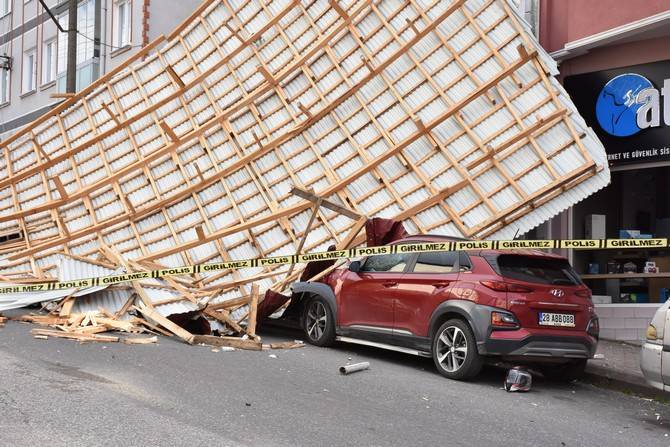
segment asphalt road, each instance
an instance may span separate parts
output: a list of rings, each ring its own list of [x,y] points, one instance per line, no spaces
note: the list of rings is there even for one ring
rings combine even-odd
[[[506,393],[501,387],[504,371],[487,368],[479,381],[467,383],[445,380],[434,371],[430,360],[353,345],[341,345],[328,349],[309,346],[294,350],[214,352],[208,347],[190,346],[162,337],[157,345],[83,344],[61,339],[37,340],[29,335],[32,325],[10,322],[0,332],[0,446],[183,445],[318,446],[429,445],[470,446],[670,446],[670,406],[579,383],[559,385],[537,379],[531,393]],[[348,376],[340,376],[337,368],[347,362],[370,361],[371,369]],[[291,340],[300,334],[275,330],[264,335],[264,340]]]

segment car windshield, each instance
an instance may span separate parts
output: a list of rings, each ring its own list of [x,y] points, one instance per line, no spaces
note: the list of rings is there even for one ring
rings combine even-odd
[[[578,275],[566,260],[562,259],[536,257],[515,255],[500,255],[497,260],[498,267],[501,275],[508,278],[534,283],[553,285],[580,285],[581,281]]]

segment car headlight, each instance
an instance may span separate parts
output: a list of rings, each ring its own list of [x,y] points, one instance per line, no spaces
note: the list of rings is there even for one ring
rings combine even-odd
[[[651,340],[657,340],[657,331],[654,325],[653,324],[649,324],[646,331],[646,339]]]

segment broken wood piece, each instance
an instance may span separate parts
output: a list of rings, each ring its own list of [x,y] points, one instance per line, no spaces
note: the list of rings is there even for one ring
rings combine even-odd
[[[85,341],[108,342],[118,342],[119,338],[114,336],[104,336],[92,334],[80,334],[69,332],[63,332],[58,330],[46,329],[31,329],[31,334],[35,335],[50,336],[60,338],[64,338]]]
[[[301,342],[291,341],[286,341],[288,342],[284,342],[270,343],[269,345],[271,349],[290,349],[301,348],[305,346],[305,344]]]
[[[121,339],[122,343],[127,344],[152,344],[157,343],[158,339],[156,335],[151,337],[132,337]]]
[[[64,325],[68,323],[68,318],[59,317],[48,315],[24,315],[16,317],[9,318],[15,321],[29,322],[42,325]]]
[[[345,216],[351,219],[356,220],[360,219],[363,216],[359,213],[315,194],[311,191],[296,186],[292,186],[291,193],[316,204],[320,200],[320,206],[329,209]]]
[[[194,335],[160,314],[155,310],[150,308],[139,302],[138,305],[131,308],[137,310],[150,320],[151,320],[173,333],[189,344],[194,344]]]
[[[262,350],[262,344],[250,339],[244,339],[236,337],[220,337],[208,335],[195,335],[193,342],[196,344],[201,344],[218,347],[225,346],[249,350],[254,350],[258,351]]]
[[[44,335],[34,335],[33,337],[36,339],[48,340],[48,336]]]

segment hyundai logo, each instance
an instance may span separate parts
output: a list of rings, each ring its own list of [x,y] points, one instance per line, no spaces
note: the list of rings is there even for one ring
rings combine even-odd
[[[552,289],[549,293],[558,298],[563,297],[565,294],[566,293],[562,290],[558,289]]]

